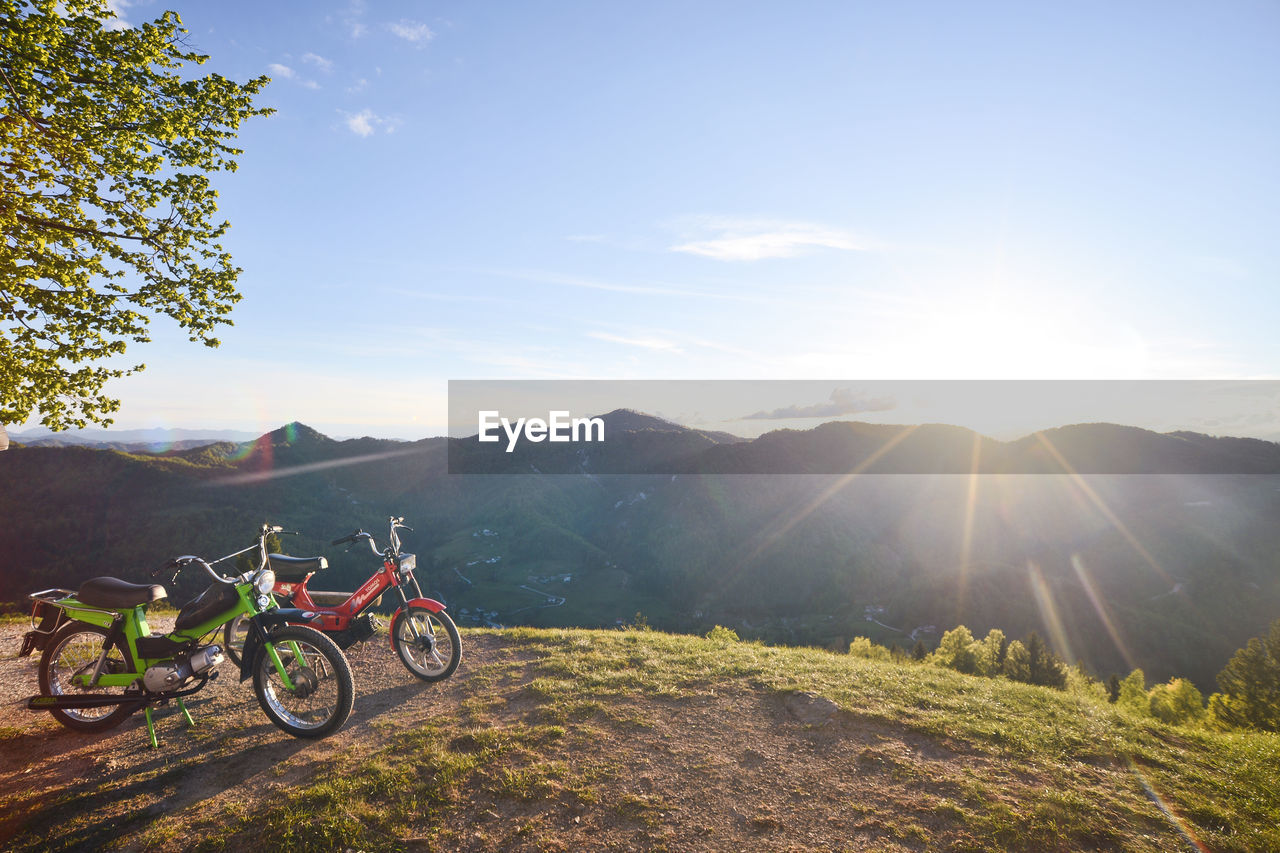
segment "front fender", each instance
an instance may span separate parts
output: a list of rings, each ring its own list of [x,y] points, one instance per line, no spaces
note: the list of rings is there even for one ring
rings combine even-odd
[[[391,628],[390,637],[391,646],[394,651],[395,647],[394,636],[394,630],[396,622],[402,611],[408,608],[419,607],[426,609],[433,613],[439,613],[445,610],[445,605],[440,602],[433,599],[425,598],[417,598],[408,600],[407,604],[397,609],[393,614],[389,623]]]
[[[427,598],[417,598],[415,599],[410,599],[404,607],[399,608],[396,612],[397,614],[406,607],[421,607],[429,610],[434,613],[439,613],[445,609],[445,605],[438,601]]]
[[[258,651],[270,630],[275,627],[286,624],[310,623],[319,618],[319,614],[313,611],[306,611],[296,608],[274,608],[250,617],[250,628],[247,633],[244,647],[241,653],[240,682],[247,680],[252,673],[252,666]]]

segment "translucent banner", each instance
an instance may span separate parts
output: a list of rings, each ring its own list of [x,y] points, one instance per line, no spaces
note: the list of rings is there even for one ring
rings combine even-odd
[[[1207,474],[1277,474],[1280,467],[1280,381],[1107,381],[691,380],[685,381],[517,380],[458,380],[449,382],[449,472],[456,474]]]

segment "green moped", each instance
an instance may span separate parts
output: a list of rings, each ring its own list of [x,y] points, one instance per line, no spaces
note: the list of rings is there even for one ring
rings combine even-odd
[[[151,633],[146,617],[148,605],[168,596],[161,584],[136,584],[108,576],[86,580],[77,591],[54,589],[33,593],[33,630],[25,635],[20,657],[41,650],[38,674],[40,694],[27,699],[28,709],[49,712],[60,724],[77,731],[98,732],[111,729],[142,708],[152,746],[157,744],[151,708],[174,700],[189,725],[194,723],[182,700],[213,681],[224,658],[222,646],[210,641],[225,624],[241,616],[247,627],[239,674],[241,683],[250,678],[260,706],[275,725],[296,737],[321,738],[341,727],[353,709],[353,678],[343,652],[324,634],[304,624],[316,620],[316,612],[278,607],[271,594],[276,575],[268,567],[225,578],[199,556],[182,556],[152,572],[153,578],[170,572],[170,584],[185,567],[200,567],[214,582],[179,612],[172,633]],[[264,552],[267,534],[283,532],[280,527],[264,525],[257,545],[216,560],[215,564],[255,549]]]

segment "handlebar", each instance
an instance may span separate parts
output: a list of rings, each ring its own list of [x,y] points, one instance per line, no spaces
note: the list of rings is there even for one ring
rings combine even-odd
[[[201,558],[193,555],[184,555],[173,560],[151,572],[153,577],[170,570],[174,571],[176,578],[176,573],[192,564],[197,564],[202,568],[217,582],[225,584],[234,584],[238,581],[233,578],[227,578],[222,576],[215,571],[210,564]]]
[[[331,544],[334,546],[350,543],[360,539],[364,539],[368,541],[372,553],[378,556],[382,555],[378,549],[372,535],[361,530],[357,530],[351,534],[332,541]]]
[[[364,532],[361,530],[357,530],[351,534],[334,540],[331,543],[332,546],[336,546],[352,542]]]

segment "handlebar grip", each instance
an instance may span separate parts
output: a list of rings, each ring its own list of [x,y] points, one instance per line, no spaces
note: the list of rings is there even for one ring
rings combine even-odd
[[[348,543],[353,542],[364,534],[363,530],[358,529],[351,534],[332,541],[331,545],[335,546]]]
[[[180,560],[175,559],[150,571],[150,575],[153,577],[157,577],[167,572],[181,567],[182,564]]]

